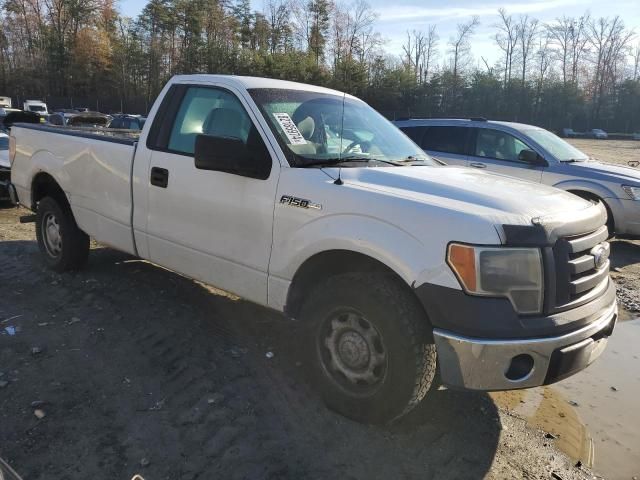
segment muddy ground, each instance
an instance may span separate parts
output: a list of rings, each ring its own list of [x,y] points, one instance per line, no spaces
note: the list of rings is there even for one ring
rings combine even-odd
[[[497,407],[488,395],[439,389],[400,423],[385,428],[356,424],[326,409],[306,381],[304,357],[297,347],[298,326],[272,312],[204,286],[166,270],[106,248],[94,246],[86,271],[59,275],[46,270],[37,250],[32,224],[20,225],[17,221],[20,210],[0,208],[0,455],[28,479],[128,479],[138,472],[148,479],[300,479],[304,478],[387,479],[436,479],[479,478],[578,479],[593,478],[587,468],[579,468],[554,446],[558,438],[546,438],[543,431],[530,428],[522,418]]]

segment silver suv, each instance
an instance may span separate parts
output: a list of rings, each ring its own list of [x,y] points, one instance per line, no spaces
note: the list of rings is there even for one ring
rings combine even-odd
[[[640,238],[640,169],[596,161],[547,130],[524,124],[476,119],[411,119],[394,121],[396,125],[429,154],[449,164],[464,165],[554,186],[591,200],[602,201],[607,209],[609,231],[619,236]]]

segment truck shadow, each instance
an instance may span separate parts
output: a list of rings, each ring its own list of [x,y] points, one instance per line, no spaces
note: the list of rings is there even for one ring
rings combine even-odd
[[[0,302],[0,313],[22,316],[15,320],[22,332],[14,338],[0,336],[0,363],[6,371],[19,368],[21,379],[11,384],[0,404],[4,413],[0,444],[27,478],[61,477],[71,463],[78,476],[101,478],[129,478],[138,471],[141,457],[152,460],[142,473],[150,478],[447,478],[482,478],[489,470],[496,452],[501,430],[498,410],[487,395],[434,388],[417,408],[392,426],[372,426],[357,424],[326,409],[306,380],[305,357],[298,344],[300,325],[271,311],[210,288],[159,267],[106,248],[93,249],[87,270],[59,275],[46,270],[33,241],[0,242],[0,284],[11,285],[15,295]],[[25,401],[43,397],[50,405],[45,425],[32,435],[22,435],[34,422],[21,413]],[[47,357],[30,358],[29,345],[46,345]],[[55,323],[55,328],[38,327],[44,320]]]
[[[633,264],[640,263],[640,244],[632,241],[622,240],[615,240],[611,242],[611,253],[610,257],[611,263],[611,268],[621,268]]]

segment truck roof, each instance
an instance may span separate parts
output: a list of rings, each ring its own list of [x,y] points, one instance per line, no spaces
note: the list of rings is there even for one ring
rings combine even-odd
[[[283,80],[260,77],[229,75],[205,74],[194,74],[192,75],[176,75],[171,79],[171,83],[186,83],[191,81],[202,82],[220,82],[230,84],[243,89],[266,88],[297,90],[302,90],[341,96],[345,95],[350,98],[357,98],[340,91],[314,85]]]

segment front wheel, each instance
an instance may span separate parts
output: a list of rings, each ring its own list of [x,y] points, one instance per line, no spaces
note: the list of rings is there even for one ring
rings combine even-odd
[[[436,348],[429,340],[429,327],[424,313],[416,300],[397,279],[387,274],[369,273],[352,273],[331,277],[313,291],[303,306],[301,320],[306,323],[307,331],[306,343],[314,381],[328,407],[345,416],[365,423],[383,423],[391,421],[407,413],[423,399],[433,382],[436,368]]]
[[[86,262],[89,250],[89,237],[78,227],[68,206],[61,206],[53,197],[44,197],[38,204],[36,219],[36,234],[39,248],[48,266],[53,270],[59,272],[80,269]]]

